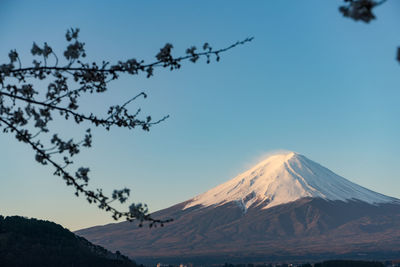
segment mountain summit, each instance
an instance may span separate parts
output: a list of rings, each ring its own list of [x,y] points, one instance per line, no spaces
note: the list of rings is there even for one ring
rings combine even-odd
[[[162,228],[154,229],[143,229],[127,222],[94,227],[76,232],[93,242],[112,250],[118,250],[142,263],[151,264],[162,262],[177,264],[190,262],[199,265],[207,265],[228,262],[252,262],[318,260],[330,258],[376,259],[400,258],[400,200],[377,193],[355,184],[300,154],[291,152],[272,155],[237,177],[193,198],[152,214],[156,218],[174,218],[173,222]]]
[[[218,205],[222,205],[228,202],[235,201],[245,211],[251,206],[260,206],[263,208],[269,208],[294,201],[305,197],[320,198],[327,200],[339,200],[343,201],[354,200],[364,201],[371,204],[386,203],[396,201],[393,198],[374,192],[349,181],[317,163],[295,152],[289,152],[287,153],[275,154],[262,161],[247,171],[239,175],[231,180],[216,187],[194,198],[185,207],[185,209],[198,205],[206,206]]]

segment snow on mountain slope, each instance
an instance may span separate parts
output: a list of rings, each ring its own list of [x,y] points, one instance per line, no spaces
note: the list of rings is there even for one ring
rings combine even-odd
[[[262,205],[262,208],[268,208],[297,200],[304,197],[319,198],[327,200],[339,200],[344,201],[357,200],[373,204],[395,202],[399,200],[369,190],[337,175],[328,169],[302,155],[292,152],[272,155],[249,170],[239,175],[233,179],[218,186],[192,199],[184,208],[185,209],[198,205],[206,206],[219,205],[234,201],[243,208],[244,213],[252,205]]]

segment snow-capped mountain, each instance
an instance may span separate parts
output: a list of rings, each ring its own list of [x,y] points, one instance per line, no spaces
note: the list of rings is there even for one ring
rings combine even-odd
[[[373,204],[392,202],[396,199],[372,191],[353,183],[342,177],[337,175],[328,169],[302,155],[292,152],[272,155],[252,168],[229,181],[218,186],[194,198],[185,207],[185,209],[198,205],[207,206],[218,205],[222,205],[228,202],[235,201],[245,210],[253,205],[259,205],[264,209],[294,201],[305,197],[320,198],[327,200],[340,200],[344,201],[353,200],[358,200]]]
[[[252,168],[229,181],[193,198],[152,214],[156,218],[174,218],[173,222],[162,228],[155,229],[139,228],[134,224],[126,222],[93,227],[76,232],[92,242],[113,251],[118,250],[141,263],[152,264],[159,262],[175,263],[194,262],[198,264],[233,262],[260,262],[288,260],[340,258],[345,257],[369,259],[384,258],[400,258],[400,200],[377,193],[355,184],[302,155],[292,152],[277,154],[269,157]]]

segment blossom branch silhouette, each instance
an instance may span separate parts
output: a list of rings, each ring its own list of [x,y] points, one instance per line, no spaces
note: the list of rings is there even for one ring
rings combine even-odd
[[[110,105],[105,116],[97,115],[93,113],[87,114],[79,111],[81,106],[80,99],[85,94],[100,94],[106,92],[110,82],[118,79],[122,74],[133,75],[145,74],[147,78],[153,77],[155,68],[164,68],[172,70],[180,69],[183,62],[188,61],[195,63],[201,58],[205,58],[207,63],[220,60],[220,54],[251,41],[251,37],[237,42],[225,48],[215,50],[207,42],[203,45],[200,52],[193,46],[187,49],[185,55],[178,57],[172,55],[173,46],[168,43],[156,54],[155,62],[147,63],[143,60],[130,59],[113,65],[104,61],[99,65],[95,62],[85,64],[82,60],[86,57],[85,44],[79,41],[79,29],[69,29],[65,36],[68,44],[63,54],[66,61],[65,66],[59,66],[60,60],[51,47],[46,42],[42,47],[33,42],[31,53],[35,58],[30,67],[23,67],[19,56],[16,50],[11,50],[8,55],[11,62],[0,65],[0,126],[4,133],[14,133],[17,140],[29,145],[35,153],[35,160],[42,165],[50,165],[55,169],[54,175],[61,177],[68,185],[74,188],[76,196],[84,196],[89,203],[95,204],[101,209],[111,213],[115,220],[123,218],[129,221],[138,220],[141,227],[145,221],[151,227],[158,225],[162,226],[173,219],[156,219],[151,217],[145,204],[139,203],[130,204],[128,211],[121,211],[110,204],[116,202],[125,203],[130,195],[130,190],[126,188],[114,190],[110,196],[105,195],[102,189],[93,190],[88,188],[90,168],[86,167],[77,167],[74,173],[69,170],[74,164],[71,158],[80,153],[81,148],[88,148],[92,146],[92,137],[91,128],[87,129],[82,140],[74,141],[72,137],[68,140],[61,139],[58,133],[49,127],[51,121],[58,119],[71,120],[76,124],[84,123],[103,128],[108,131],[113,127],[121,127],[130,130],[138,127],[145,131],[149,131],[151,127],[164,121],[170,116],[166,116],[154,121],[150,115],[140,119],[141,108],[131,113],[127,106],[140,97],[147,98],[146,94],[142,92],[129,99],[120,105]],[[36,90],[35,82],[47,82],[47,90],[43,91]],[[49,65],[50,57],[55,61],[54,65]]]

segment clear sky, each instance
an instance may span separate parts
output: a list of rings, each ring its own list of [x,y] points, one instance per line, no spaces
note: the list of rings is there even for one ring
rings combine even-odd
[[[39,43],[46,41],[61,54],[65,46],[64,34],[69,27],[81,28],[81,40],[85,41],[89,59],[115,61],[134,57],[150,60],[166,42],[173,42],[175,54],[183,54],[186,48],[192,45],[200,46],[206,41],[218,48],[253,35],[254,41],[223,54],[220,62],[207,65],[203,60],[196,64],[186,63],[180,71],[157,70],[154,78],[136,77],[124,77],[110,85],[110,91],[104,96],[89,102],[85,108],[105,113],[107,105],[120,103],[144,89],[149,97],[134,104],[131,108],[142,107],[143,112],[156,118],[169,114],[170,118],[147,133],[140,131],[113,130],[109,132],[94,131],[94,148],[83,151],[75,161],[81,165],[91,167],[92,188],[101,187],[108,191],[126,186],[132,189],[132,201],[147,203],[152,212],[188,199],[234,177],[270,152],[282,149],[296,151],[354,182],[378,192],[400,198],[400,175],[398,171],[400,152],[400,65],[395,59],[400,40],[399,1],[389,1],[376,10],[377,20],[368,25],[343,18],[338,11],[340,0],[276,1],[113,1],[11,1],[1,0],[0,5],[0,63],[7,62],[8,50],[16,48],[27,65],[32,59],[28,53],[34,40]],[[53,169],[38,165],[31,150],[12,136],[0,134],[0,215],[21,215],[51,220],[74,230],[85,227],[113,222],[109,215],[88,204],[85,200],[74,197],[72,189],[66,187],[60,178],[52,176]],[[84,130],[71,124],[58,125],[66,136],[79,136]]]

